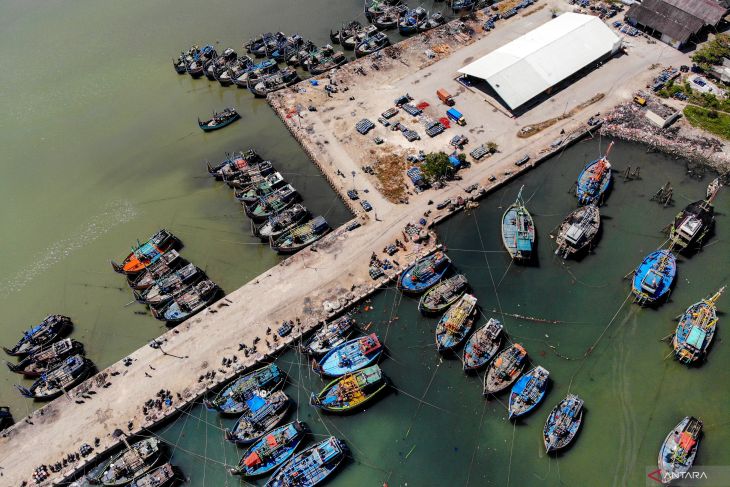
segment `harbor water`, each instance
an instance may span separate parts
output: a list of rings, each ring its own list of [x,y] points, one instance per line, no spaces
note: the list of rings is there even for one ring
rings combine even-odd
[[[678,280],[668,302],[657,309],[642,309],[630,303],[627,275],[645,255],[666,241],[662,230],[683,206],[702,197],[709,178],[698,181],[687,174],[685,162],[646,152],[643,146],[618,142],[610,157],[619,173],[628,166],[641,167],[641,179],[626,182],[620,176],[602,209],[603,231],[594,252],[577,262],[555,258],[550,234],[577,202],[569,190],[584,162],[596,157],[609,141],[596,139],[579,144],[484,199],[478,209],[451,218],[436,228],[458,270],[467,276],[481,307],[480,326],[489,316],[502,320],[510,340],[525,345],[532,364],[548,368],[552,383],[543,404],[520,422],[507,421],[505,394],[487,400],[481,397],[481,375],[466,376],[457,356],[439,356],[433,339],[436,320],[419,315],[416,301],[387,288],[359,307],[356,317],[362,328],[379,334],[388,350],[381,364],[393,387],[362,413],[341,417],[322,415],[308,405],[309,394],[324,387],[302,355],[289,351],[276,362],[290,375],[285,390],[295,404],[290,416],[306,422],[313,432],[310,442],[332,433],[346,441],[350,450],[346,463],[328,486],[552,485],[646,486],[664,436],[685,414],[700,417],[706,426],[696,463],[704,465],[730,465],[730,429],[725,406],[729,402],[730,354],[724,341],[725,313],[707,363],[688,369],[672,359],[665,337],[673,332],[679,312],[730,281],[730,193],[721,192],[716,202],[717,230],[701,253],[678,259]],[[0,255],[1,344],[13,344],[23,330],[49,313],[68,314],[76,324],[72,337],[85,343],[87,355],[102,369],[166,330],[139,305],[107,261],[123,257],[134,243],[164,226],[184,240],[183,256],[201,267],[225,290],[233,290],[280,261],[276,255],[249,235],[248,222],[228,189],[207,176],[204,160],[219,161],[227,152],[254,146],[302,193],[306,206],[338,226],[350,215],[268,106],[245,91],[174,74],[169,59],[192,42],[240,47],[241,41],[264,31],[296,31],[322,45],[330,29],[357,16],[363,7],[359,1],[190,2],[29,2],[0,0],[0,56],[10,68],[0,71],[0,97],[4,111],[0,121],[0,220],[3,224]],[[196,405],[158,431],[189,486],[235,486],[243,482],[227,473],[244,451],[225,441],[222,430],[234,423]],[[521,186],[538,231],[538,258],[535,266],[514,266],[500,245],[499,220]],[[573,446],[558,456],[545,455],[540,432],[550,409],[570,391],[586,400],[584,424]],[[20,398],[12,384],[25,382],[8,371],[0,373],[0,402],[20,418],[39,405]],[[244,118],[223,131],[203,135],[195,120],[232,104]],[[675,204],[666,208],[648,199],[668,180],[674,187]],[[719,300],[720,311],[730,309],[730,297]]]

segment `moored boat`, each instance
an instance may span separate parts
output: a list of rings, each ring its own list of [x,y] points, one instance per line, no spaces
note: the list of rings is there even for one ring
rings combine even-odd
[[[569,394],[559,404],[555,406],[549,415],[543,430],[543,439],[546,450],[549,453],[563,448],[573,441],[582,423],[584,401],[578,396],[573,394]]]
[[[305,353],[315,356],[325,354],[333,348],[344,343],[354,330],[355,325],[355,321],[348,313],[335,320],[326,323],[312,335],[312,336],[304,345],[304,349]]]
[[[279,390],[264,396],[255,393],[245,401],[246,406],[242,415],[231,430],[226,429],[225,434],[226,439],[237,444],[249,444],[261,438],[265,433],[279,424],[286,414],[291,402],[289,398],[284,392]]]
[[[202,48],[194,52],[191,60],[187,63],[186,70],[189,75],[194,78],[199,78],[203,76],[205,67],[217,54],[216,50],[211,45],[207,45]]]
[[[681,317],[672,340],[672,345],[677,359],[681,362],[688,365],[698,362],[705,358],[714,336],[718,320],[716,302],[725,290],[724,285],[712,297],[701,300],[688,308]]]
[[[458,13],[470,10],[473,10],[477,3],[477,0],[450,0],[450,4],[451,8],[454,13]]]
[[[234,176],[239,172],[252,167],[256,166],[262,162],[262,158],[253,148],[242,152],[236,152],[232,154],[228,154],[224,160],[214,166],[209,163],[207,165],[209,174],[218,180],[225,180]]]
[[[680,212],[675,218],[670,228],[670,247],[679,251],[687,249],[697,249],[701,248],[705,240],[712,231],[714,224],[714,208],[711,197],[706,200],[702,200],[691,203]]]
[[[372,24],[376,27],[381,30],[388,30],[397,28],[399,24],[399,21],[402,15],[402,10],[395,7],[388,7],[378,15],[372,20]]]
[[[246,398],[255,394],[264,395],[261,391],[268,393],[273,392],[283,385],[286,376],[276,364],[269,364],[246,374],[236,380],[216,395],[211,399],[205,399],[204,404],[207,408],[216,410],[225,415],[229,415],[242,414],[245,409],[245,402]]]
[[[412,266],[403,271],[398,280],[397,287],[402,292],[415,295],[423,293],[433,286],[438,283],[451,268],[451,262],[448,256],[441,251],[437,251],[416,261]]]
[[[372,334],[354,339],[345,342],[329,350],[322,358],[319,362],[313,361],[313,369],[318,373],[327,377],[339,377],[371,365],[379,358],[383,351],[383,348],[376,334]]]
[[[578,253],[590,248],[598,233],[600,226],[600,213],[598,209],[595,205],[591,204],[574,209],[563,221],[559,226],[556,238],[557,247],[555,254],[560,256],[565,259]]]
[[[180,256],[177,250],[169,250],[163,254],[157,261],[151,264],[138,274],[127,275],[127,280],[130,287],[134,290],[141,291],[153,286],[158,280],[172,273],[185,263]]]
[[[510,419],[525,415],[534,409],[544,398],[548,383],[549,375],[548,370],[540,366],[537,366],[520,377],[512,388],[509,399],[508,410]]]
[[[713,198],[720,189],[722,187],[722,183],[719,177],[713,180],[708,186],[706,192],[706,196],[708,199]]]
[[[223,86],[229,86],[239,77],[246,73],[254,64],[253,60],[248,56],[239,56],[237,59],[227,64],[226,69],[221,72],[217,78],[218,82]]]
[[[230,469],[231,474],[247,477],[255,477],[267,474],[280,466],[291,458],[303,441],[308,431],[306,423],[295,421],[274,429],[267,433],[247,450],[242,457],[237,467]]]
[[[178,248],[182,245],[179,239],[166,229],[161,229],[145,242],[133,247],[132,252],[119,264],[111,262],[113,269],[117,272],[129,275],[135,275],[141,272],[151,265],[158,261],[165,252]]]
[[[525,186],[521,187],[515,202],[507,208],[503,215],[501,227],[502,238],[503,244],[513,260],[523,262],[531,260],[534,252],[535,238],[535,228],[532,216],[525,206],[521,196]]]
[[[243,190],[249,189],[257,181],[261,181],[266,176],[272,173],[274,170],[273,164],[269,161],[262,161],[254,165],[249,166],[226,175],[224,179],[225,183],[234,190],[238,189]]]
[[[612,179],[612,168],[608,156],[613,146],[612,141],[605,154],[601,157],[587,164],[578,176],[576,193],[580,204],[585,205],[589,204],[600,205],[604,197],[610,186]]]
[[[233,78],[233,83],[239,88],[248,88],[249,82],[262,77],[275,73],[279,71],[279,67],[276,61],[272,59],[265,59],[258,63],[256,63],[247,67],[235,78]]]
[[[649,254],[635,270],[632,280],[632,292],[634,296],[634,301],[641,305],[649,305],[657,302],[668,295],[670,291],[676,275],[676,259],[670,250],[658,250]]]
[[[40,400],[50,400],[55,398],[79,384],[90,375],[94,367],[92,362],[80,355],[73,355],[60,362],[56,368],[42,375],[28,388],[15,385],[24,397]]]
[[[519,377],[525,365],[527,353],[523,346],[519,344],[515,344],[503,350],[491,363],[484,380],[484,385],[483,394],[485,395],[498,393],[513,384]]]
[[[398,23],[398,29],[400,34],[406,36],[417,33],[421,24],[428,19],[428,14],[425,9],[421,7],[417,7],[416,9],[410,10],[403,15]]]
[[[248,52],[258,57],[264,57],[270,50],[274,49],[279,41],[286,38],[285,34],[281,32],[274,34],[269,32],[261,35],[260,36],[249,41],[245,46]]]
[[[60,365],[63,360],[72,355],[83,355],[84,351],[82,344],[70,338],[66,338],[56,342],[46,344],[39,347],[35,348],[33,353],[28,355],[17,364],[7,363],[8,368],[13,372],[22,374],[26,377],[38,377]]]
[[[465,294],[468,288],[468,282],[465,275],[459,274],[442,281],[430,289],[423,295],[419,301],[419,310],[425,314],[433,314],[443,312]]]
[[[486,365],[495,356],[501,345],[503,325],[500,321],[491,317],[484,326],[476,330],[469,338],[464,348],[463,361],[463,367],[465,371],[469,371],[476,370]]]
[[[168,487],[174,483],[177,477],[175,469],[171,463],[165,463],[150,471],[129,484],[129,487]]]
[[[189,285],[204,277],[203,271],[192,263],[180,268],[159,280],[152,286],[141,292],[133,291],[137,300],[150,306],[157,307],[163,306],[186,290]]]
[[[355,54],[357,58],[360,58],[372,54],[381,50],[390,45],[390,40],[385,33],[379,31],[366,37],[359,43],[357,45],[355,49]]]
[[[345,457],[346,447],[344,442],[334,437],[330,437],[301,452],[291,459],[277,470],[265,485],[265,487],[287,487],[291,486],[312,487],[321,483],[335,471]]]
[[[290,254],[295,253],[301,250],[315,242],[331,231],[331,228],[323,216],[318,216],[282,234],[277,240],[270,239],[270,245],[272,249],[281,254]]]
[[[124,486],[144,475],[157,465],[162,456],[160,440],[155,437],[150,437],[132,444],[125,450],[111,458],[105,465],[97,477],[88,479],[94,483],[99,483],[105,486]]]
[[[347,58],[344,53],[338,51],[327,57],[318,58],[316,63],[309,62],[309,70],[312,75],[316,76],[324,73],[340,66],[347,62]]]
[[[466,338],[473,327],[474,319],[474,315],[477,310],[477,298],[470,294],[465,294],[451,306],[439,321],[436,327],[435,336],[437,350],[440,352],[451,350],[460,345]]]
[[[43,347],[56,341],[73,326],[70,318],[63,315],[55,314],[49,315],[38,324],[23,333],[23,335],[12,348],[3,347],[4,352],[12,356],[24,356],[36,351]]]
[[[280,213],[294,204],[299,197],[297,192],[289,183],[269,195],[262,197],[256,202],[250,205],[244,207],[245,214],[254,221],[263,221],[269,217]]]
[[[168,304],[160,308],[150,308],[154,317],[165,322],[170,326],[176,325],[182,322],[201,311],[214,302],[219,297],[220,289],[215,283],[210,280],[206,279],[188,287],[178,295],[174,296]]]
[[[280,172],[273,172],[266,176],[249,189],[245,190],[234,190],[234,196],[235,198],[245,204],[249,204],[255,202],[261,197],[272,193],[280,187],[286,184],[286,182]]]
[[[248,89],[257,97],[265,97],[270,93],[277,91],[300,81],[299,73],[292,68],[286,68],[266,76],[248,81]]]
[[[215,131],[224,128],[240,118],[240,116],[236,110],[232,107],[228,107],[220,112],[214,112],[213,116],[208,120],[202,121],[198,118],[198,122],[199,128],[205,132]]]
[[[254,233],[263,240],[276,239],[289,230],[302,223],[307,220],[310,216],[309,210],[301,204],[296,204],[291,207],[276,215],[270,217],[261,225],[254,228]]]
[[[373,365],[363,369],[347,374],[334,380],[325,386],[318,394],[312,393],[310,397],[310,405],[328,412],[337,413],[350,412],[363,406],[386,388],[387,384],[381,369],[378,365]]]
[[[418,31],[423,32],[440,26],[446,24],[446,19],[441,12],[437,12],[430,15],[428,18],[418,25]]]
[[[237,54],[233,48],[226,48],[222,53],[206,65],[205,72],[206,77],[212,81],[218,79],[222,73],[226,71],[229,64],[237,59]]]
[[[658,460],[658,465],[661,476],[661,481],[666,484],[682,478],[682,474],[686,474],[692,467],[696,456],[703,425],[702,421],[691,416],[687,416],[667,435],[660,449]]]
[[[358,22],[353,22],[341,30],[339,34],[340,44],[347,50],[354,50],[359,42],[360,42],[369,35],[371,35],[378,31],[376,26],[370,25],[364,27]]]

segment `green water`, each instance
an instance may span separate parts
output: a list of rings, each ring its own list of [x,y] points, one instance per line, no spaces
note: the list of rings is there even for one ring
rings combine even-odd
[[[646,153],[640,146],[619,143],[611,156],[616,166],[641,165],[643,179],[626,183],[619,180],[602,211],[605,231],[593,256],[564,264],[553,256],[549,233],[576,203],[568,190],[583,162],[599,153],[598,142],[582,143],[483,201],[476,212],[457,216],[437,228],[459,270],[467,274],[486,316],[500,316],[500,311],[562,321],[558,325],[504,318],[509,337],[525,345],[533,362],[549,369],[554,383],[543,405],[515,426],[506,420],[505,395],[486,402],[481,396],[480,378],[464,376],[459,360],[438,357],[433,345],[433,319],[420,318],[414,301],[388,289],[373,297],[373,310],[357,317],[381,335],[389,350],[382,366],[396,390],[362,413],[347,417],[321,417],[306,404],[309,392],[323,387],[293,351],[278,360],[292,378],[286,390],[299,406],[294,414],[309,424],[318,439],[330,431],[349,442],[352,457],[329,485],[500,485],[642,486],[666,432],[688,413],[703,418],[707,429],[696,462],[708,465],[730,464],[730,431],[726,410],[730,361],[724,340],[725,315],[707,364],[688,370],[666,357],[670,348],[658,339],[672,333],[677,313],[728,281],[730,195],[722,192],[717,201],[718,230],[702,254],[680,259],[677,284],[669,303],[654,311],[624,304],[629,284],[621,278],[665,239],[660,231],[683,205],[704,195],[704,185],[686,177],[684,164]],[[278,261],[277,257],[248,236],[247,222],[227,189],[206,177],[203,161],[252,145],[273,162],[304,195],[306,205],[336,225],[348,219],[347,212],[268,107],[245,91],[175,75],[168,59],[189,43],[211,40],[238,47],[241,41],[261,31],[296,30],[322,44],[330,27],[354,17],[361,7],[360,1],[179,2],[0,1],[0,100],[4,111],[0,119],[0,222],[0,306],[3,310],[0,342],[13,343],[22,329],[49,313],[68,313],[76,323],[73,337],[85,343],[89,357],[102,367],[116,361],[165,329],[134,304],[121,278],[112,272],[107,259],[122,257],[134,242],[165,225],[185,241],[184,256],[205,269],[223,288],[231,291]],[[243,451],[225,443],[220,428],[233,424],[197,407],[160,430],[192,486],[240,484],[223,467],[235,463]],[[500,244],[498,221],[522,183],[538,228],[539,267],[512,267]],[[540,431],[549,410],[569,389],[586,399],[585,425],[572,448],[556,458],[543,454]],[[239,108],[244,120],[220,132],[204,135],[195,125],[195,119],[231,103]],[[20,417],[36,405],[20,398],[11,385],[21,378],[6,371],[0,375],[0,398]],[[647,199],[668,179],[675,185],[676,207],[664,209]],[[730,307],[727,295],[719,303],[722,310]]]

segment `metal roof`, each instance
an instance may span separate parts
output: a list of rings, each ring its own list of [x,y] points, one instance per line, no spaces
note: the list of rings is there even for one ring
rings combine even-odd
[[[486,80],[502,99],[511,109],[515,109],[608,53],[614,52],[621,46],[621,39],[597,17],[573,13],[564,13],[558,17],[467,65],[458,72]]]
[[[725,15],[727,11],[727,7],[720,5],[716,0],[663,0],[663,1],[684,11],[703,21],[706,25],[715,25],[719,23]]]
[[[633,4],[627,12],[626,17],[643,25],[667,35],[676,41],[684,43],[694,34],[698,33],[705,25],[717,25],[728,10],[713,0],[643,0],[641,4]]]

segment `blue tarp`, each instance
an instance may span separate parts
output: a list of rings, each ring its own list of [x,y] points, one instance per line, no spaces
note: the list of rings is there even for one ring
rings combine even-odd
[[[450,156],[449,157],[449,161],[453,167],[457,169],[460,168],[461,164],[461,161],[456,156],[452,155]]]

